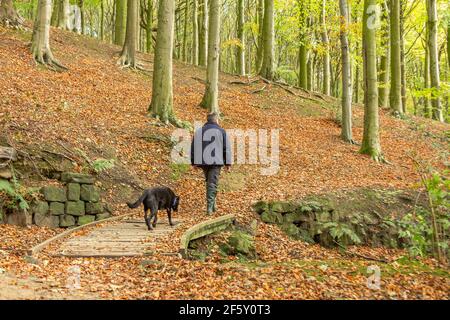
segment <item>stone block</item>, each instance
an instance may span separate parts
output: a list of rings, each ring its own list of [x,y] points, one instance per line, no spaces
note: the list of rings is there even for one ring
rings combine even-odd
[[[70,201],[79,201],[80,199],[80,184],[76,183],[68,183],[67,186],[67,199]]]
[[[85,203],[82,201],[67,201],[65,206],[65,210],[66,214],[76,216],[81,216],[85,214]]]
[[[80,199],[87,202],[98,202],[100,197],[98,189],[95,186],[86,184],[82,184],[81,186],[80,195]]]
[[[50,202],[49,209],[49,213],[52,215],[63,215],[65,211],[65,204],[60,202]]]
[[[73,183],[88,184],[92,184],[95,182],[95,178],[93,176],[86,174],[75,173],[69,172],[63,172],[61,176],[61,181],[68,183]]]
[[[48,186],[41,188],[41,192],[44,196],[45,200],[55,202],[63,202],[67,201],[67,197],[65,188],[63,187],[51,186]]]

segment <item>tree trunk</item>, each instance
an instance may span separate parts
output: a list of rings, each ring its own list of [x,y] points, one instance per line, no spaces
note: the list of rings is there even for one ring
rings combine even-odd
[[[426,37],[427,41],[425,47],[424,71],[424,86],[423,86],[425,90],[429,90],[430,86],[430,56],[428,44],[428,28],[427,26]],[[431,118],[431,108],[430,99],[428,99],[425,95],[424,100],[424,108],[423,113],[426,118]]]
[[[69,20],[69,16],[70,4],[69,0],[60,0],[57,4],[57,17],[56,24],[55,26],[61,29],[66,30],[70,30]]]
[[[237,3],[237,36],[240,42],[237,48],[237,58],[236,56],[237,68],[238,74],[242,76],[245,75],[245,52],[244,47],[245,43],[244,26],[245,22],[244,13],[244,0],[238,0]]]
[[[152,31],[153,21],[153,0],[148,0],[147,12],[146,21],[146,52],[149,53],[152,51],[153,36],[152,35],[153,29]]]
[[[391,71],[390,102],[390,107],[393,112],[399,114],[403,113],[402,101],[401,96],[401,56],[400,33],[400,0],[391,0],[390,17],[390,26],[391,60],[390,65]]]
[[[379,107],[384,108],[388,108],[389,94],[389,85],[390,63],[390,36],[389,15],[388,8],[385,8],[382,18],[384,22],[381,36],[381,42],[384,54],[380,58],[379,87],[378,85],[379,101]]]
[[[264,23],[263,25],[264,15],[264,0],[257,0],[257,13],[258,33],[258,37],[257,42],[258,44],[255,63],[256,63],[255,69],[257,73],[261,68],[261,64],[262,64],[264,44],[263,39],[263,29]]]
[[[44,64],[62,69],[67,69],[59,63],[54,57],[50,48],[50,44],[49,40],[50,34],[51,4],[51,0],[38,0],[38,6],[35,21],[34,23],[32,39],[31,50],[34,60],[38,63]]]
[[[355,64],[356,65],[355,70],[354,92],[354,99],[355,103],[359,103],[359,97],[360,79],[360,65],[357,60]],[[355,51],[357,56],[360,54],[359,43],[357,41]]]
[[[187,54],[188,52],[187,47],[188,27],[189,6],[189,1],[190,0],[185,0],[185,5],[184,24],[183,36],[182,53],[182,61],[187,62]]]
[[[152,100],[149,109],[150,114],[164,123],[176,122],[173,110],[172,58],[174,34],[174,25],[175,5],[173,1],[160,0],[158,10],[158,21],[156,42],[154,60],[154,68],[152,90]]]
[[[348,5],[347,0],[339,0],[339,2],[341,17],[340,34],[342,58],[342,126],[341,137],[344,141],[352,143],[353,142],[352,133],[352,86],[351,79],[350,56],[348,36],[349,23],[348,22]]]
[[[209,7],[210,14],[209,18],[208,51],[208,59],[206,81],[206,89],[200,106],[207,109],[211,112],[219,113],[218,94],[219,61],[220,53],[220,8],[221,10],[220,0],[210,0],[210,9]]]
[[[81,34],[85,34],[86,30],[85,25],[85,13],[84,4],[84,0],[78,0],[78,5],[80,9],[81,23]]]
[[[306,31],[308,27],[307,22],[307,17],[306,10],[304,2],[300,0],[298,2],[300,9],[299,15],[300,21],[299,20],[300,36],[299,42],[298,67],[299,67],[298,74],[298,86],[304,89],[307,89],[308,85],[308,74],[307,63],[308,57],[307,46]]]
[[[443,122],[444,121],[439,93],[440,88],[439,65],[438,45],[437,40],[437,21],[438,23],[436,0],[427,0],[427,8],[428,20],[427,24],[428,28],[428,44],[430,56],[430,72],[431,88],[437,92],[433,94],[431,99],[432,109],[432,113],[433,119]]]
[[[23,20],[18,14],[14,7],[13,2],[13,0],[0,0],[0,24],[13,27],[21,27]]]
[[[193,23],[193,33],[192,58],[192,64],[194,65],[198,65],[198,57],[199,49],[198,45],[199,41],[199,36],[198,31],[199,33],[198,26],[198,0],[193,0],[193,13],[192,11],[193,17],[192,15]]]
[[[274,0],[264,0],[264,17],[263,26],[264,24],[263,33],[263,57],[261,69],[259,75],[269,80],[273,80],[275,76],[274,71]]]
[[[330,60],[329,45],[329,41],[326,23],[326,0],[323,0],[322,4],[321,23],[322,33],[321,31],[322,42],[324,47],[323,66],[323,93],[327,95],[331,95],[330,88],[331,81],[330,72]]]
[[[126,33],[127,18],[126,17],[127,8],[127,4],[126,0],[116,0],[115,2],[116,6],[115,21],[114,44],[122,46],[124,44]]]
[[[138,24],[138,0],[128,0],[127,9],[127,14],[126,35],[122,51],[118,63],[119,64],[124,67],[137,68],[136,55],[137,32]]]
[[[202,0],[202,12],[201,31],[199,35],[199,65],[205,67],[207,62],[208,54],[208,0]]]
[[[407,86],[406,81],[405,55],[405,51],[404,30],[404,10],[405,2],[401,0],[400,7],[400,60],[401,82],[401,91],[402,109],[403,113],[406,113],[406,103],[407,99],[406,86]]]
[[[103,42],[104,38],[104,20],[105,16],[104,7],[104,0],[101,0],[101,8],[100,27],[100,38]]]
[[[369,155],[373,159],[377,161],[382,160],[381,147],[379,137],[379,125],[378,102],[377,77],[376,54],[376,42],[377,0],[364,0],[363,39],[363,57],[364,89],[364,125],[363,138],[360,153]]]

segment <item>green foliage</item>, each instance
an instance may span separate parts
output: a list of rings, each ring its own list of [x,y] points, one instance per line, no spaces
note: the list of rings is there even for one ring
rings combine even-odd
[[[450,211],[450,202],[449,198],[450,182],[448,178],[449,170],[444,170],[442,173],[434,172],[426,178],[422,179],[422,184],[426,189],[429,200],[430,207],[426,209],[424,208],[417,208],[415,212],[406,215],[396,224],[399,228],[399,237],[407,240],[407,247],[412,257],[423,256],[430,254],[437,254],[438,248],[443,256],[448,258],[449,254]]]
[[[277,68],[276,73],[276,77],[285,81],[286,82],[291,85],[295,85],[297,82],[298,77],[295,71],[290,68],[291,67],[285,66],[281,66]]]
[[[345,223],[333,222],[327,222],[322,225],[323,229],[322,231],[328,231],[335,241],[342,245],[344,241],[345,238],[351,239],[352,243],[357,244],[361,243],[361,241],[357,234]]]
[[[183,164],[185,163],[180,164],[176,163],[171,163],[170,166],[172,172],[171,173],[171,179],[175,181],[179,180],[182,176],[185,173],[189,170],[190,166],[189,164]]]
[[[114,167],[115,160],[113,159],[106,159],[100,158],[93,161],[92,166],[93,170],[98,173],[112,168]]]
[[[6,180],[0,180],[0,198],[3,198],[3,202],[7,205],[5,206],[11,209],[16,209],[21,208],[19,209],[25,210],[29,209],[28,203],[25,199],[24,193],[29,193],[28,191],[23,189],[17,182],[13,181],[13,184]]]

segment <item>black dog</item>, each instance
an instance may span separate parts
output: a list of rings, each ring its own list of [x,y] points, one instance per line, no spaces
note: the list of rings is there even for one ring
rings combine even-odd
[[[179,205],[180,199],[170,188],[166,187],[158,187],[154,188],[145,190],[141,197],[134,203],[126,203],[131,208],[138,208],[143,202],[144,206],[145,220],[149,230],[153,230],[152,225],[156,228],[158,210],[165,209],[167,210],[168,217],[170,226],[174,226],[173,225],[171,217],[172,210],[177,211]],[[149,218],[148,216],[148,210],[152,211]],[[150,222],[154,216],[154,220],[152,224]]]

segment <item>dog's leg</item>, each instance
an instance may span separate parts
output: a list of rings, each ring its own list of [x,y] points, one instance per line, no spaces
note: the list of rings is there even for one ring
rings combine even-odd
[[[156,206],[152,205],[150,209],[151,213],[149,218],[148,221],[149,230],[153,230],[153,227],[151,225],[151,220],[155,217],[156,217],[158,210]]]
[[[148,228],[148,230],[152,230],[152,227],[150,223],[151,216],[149,219],[148,214],[148,210],[149,210],[146,206],[144,209],[144,216],[146,224]]]
[[[174,226],[173,222],[172,221],[172,214],[171,216],[172,210],[170,209],[171,208],[167,209],[168,218],[170,226]]]
[[[158,218],[157,214],[158,216],[158,212],[156,211],[154,219],[152,224],[155,229],[157,222]]]

